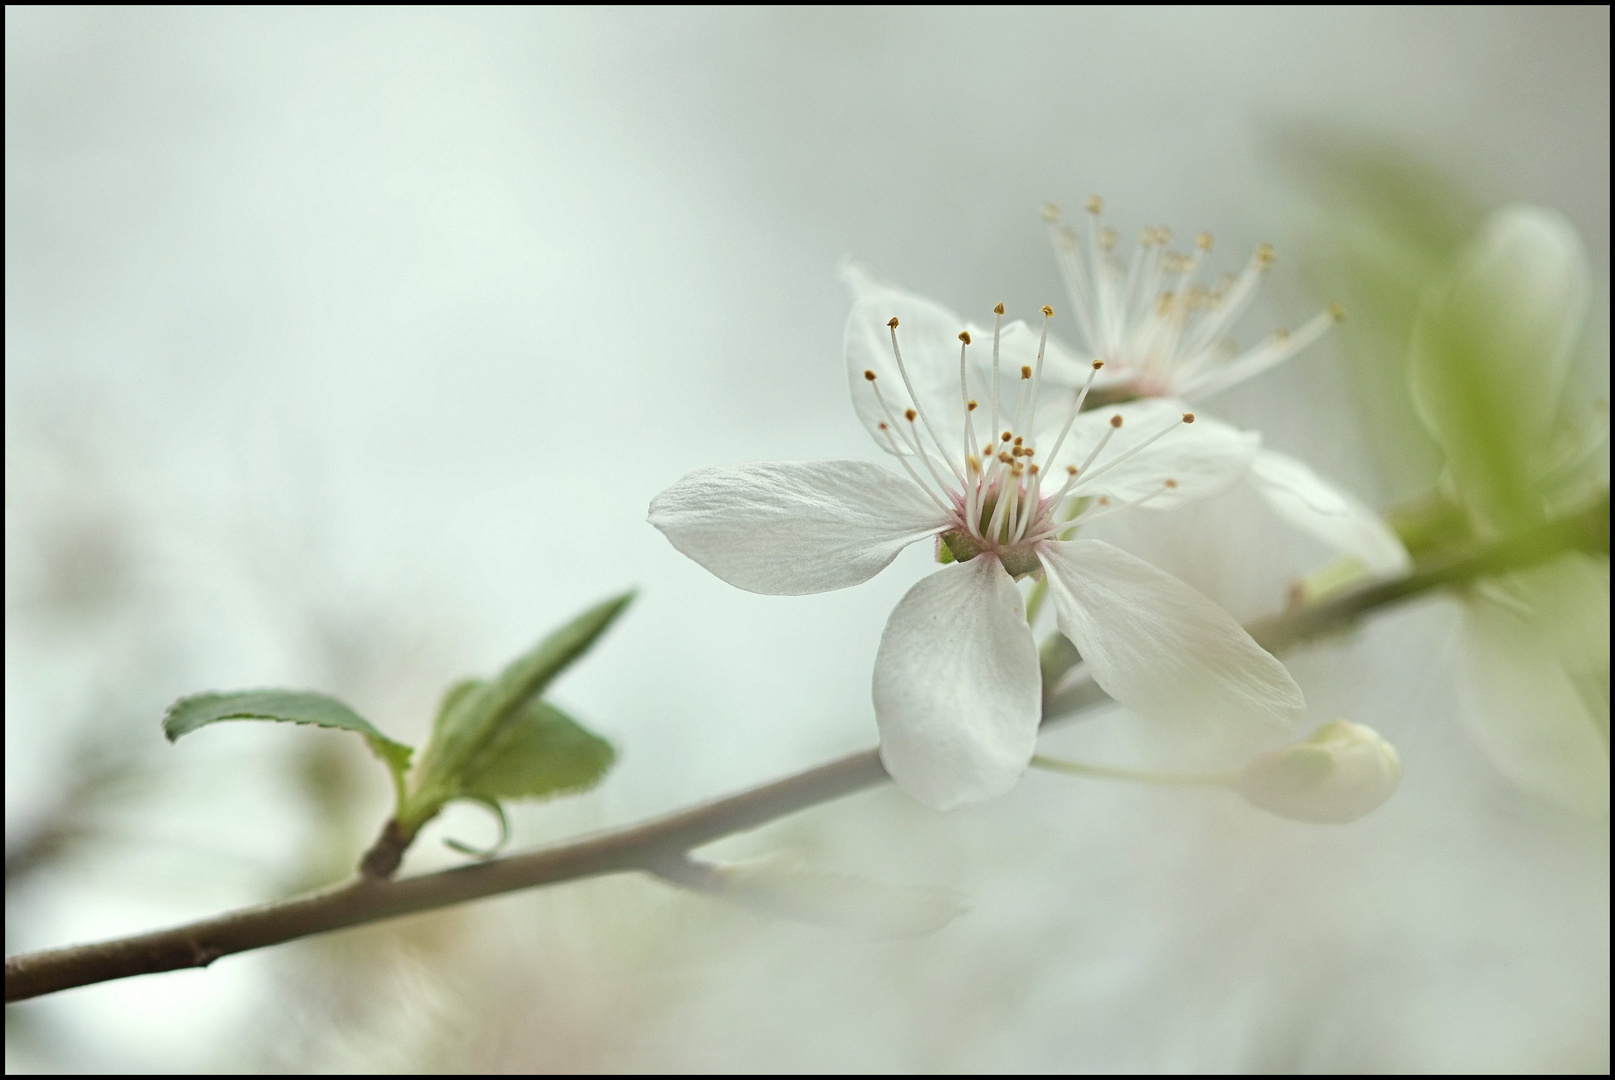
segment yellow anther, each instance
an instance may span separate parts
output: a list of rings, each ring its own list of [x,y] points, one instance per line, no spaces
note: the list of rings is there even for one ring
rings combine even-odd
[[[1115,229],[1107,228],[1102,230],[1099,236],[1099,244],[1102,250],[1109,251],[1114,249],[1119,239],[1119,235]]]
[[[1214,242],[1212,234],[1203,231],[1196,236],[1196,244],[1199,249],[1204,252],[1208,252],[1212,250]]]
[[[912,408],[908,408],[905,413],[905,418],[912,423],[918,415],[916,410]]]
[[[1036,464],[1029,464],[1029,472],[1034,474],[1038,473],[1040,467]]]
[[[996,315],[1001,315],[1005,314],[1005,305],[1001,302],[995,306],[993,310]]]
[[[1286,328],[1278,327],[1272,333],[1272,338],[1275,343],[1283,343],[1289,340],[1290,335]]]
[[[979,473],[981,470],[980,462],[975,455],[968,455],[966,461],[968,470],[973,473]]]
[[[1096,370],[1100,369],[1104,367],[1104,361],[1100,360],[1094,360],[1092,364],[1093,369]]]
[[[1273,247],[1267,243],[1262,243],[1257,246],[1255,257],[1258,268],[1265,270],[1271,267],[1276,258]]]
[[[972,399],[967,402],[967,411],[975,411],[978,407],[978,402]]]
[[[967,331],[963,331],[959,333],[958,337],[963,343],[967,345],[971,343],[971,334]]]
[[[1042,214],[1045,221],[1052,223],[1060,220],[1062,213],[1059,207],[1049,201],[1043,205]]]
[[[1123,424],[1123,417],[1119,414],[1114,414],[1110,420],[1110,426],[1114,428],[1120,428]]]
[[[1017,436],[1013,440],[1013,444],[1017,447],[1021,446],[1024,441],[1024,437]]]
[[[1101,197],[1097,195],[1092,195],[1087,199],[1086,206],[1087,212],[1094,214],[1098,214],[1102,212],[1103,206],[1103,201]]]
[[[878,425],[880,430],[889,430],[888,425],[885,421],[880,421]]]
[[[1164,483],[1164,486],[1168,489],[1174,489],[1179,485],[1175,479],[1168,478]]]
[[[1068,475],[1075,477],[1079,471],[1076,466],[1068,465],[1066,468]]]
[[[1013,464],[1013,460],[1008,453],[999,452],[998,459],[1002,464]]]
[[[1052,307],[1048,305],[1044,305],[1041,310],[1046,317],[1052,317],[1054,313]]]
[[[1182,415],[1182,421],[1185,423],[1191,423],[1195,422],[1195,414],[1188,412]]]
[[[1096,500],[1098,505],[1102,507],[1110,505],[1110,500],[1108,496],[1102,495]]]
[[[1023,380],[1029,380],[1032,376],[1032,367],[1023,365],[1021,369],[1021,376]]]
[[[1327,308],[1328,313],[1334,322],[1339,322],[1344,321],[1346,313],[1344,307],[1339,302],[1331,302]]]
[[[1010,431],[1006,430],[1001,433],[1000,442],[1009,442],[1014,434]]]
[[[866,380],[873,382],[877,379],[876,373],[871,370],[866,369],[864,373]]]
[[[898,318],[894,316],[889,321],[887,325],[891,328],[896,328],[899,324]]]

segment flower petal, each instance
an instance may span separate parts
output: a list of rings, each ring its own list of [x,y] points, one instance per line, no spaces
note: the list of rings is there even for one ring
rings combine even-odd
[[[1411,569],[1411,560],[1402,542],[1381,518],[1349,494],[1333,486],[1300,461],[1269,450],[1259,450],[1252,463],[1251,480],[1273,510],[1290,523],[1341,552],[1356,557],[1375,576],[1396,576]]]
[[[916,584],[895,607],[885,629],[875,663],[873,694],[884,766],[905,792],[938,811],[996,798],[1013,787],[1033,756],[1040,718],[1041,689],[1037,651],[1018,590],[995,556],[982,555],[966,563],[945,567]]]
[[[794,595],[830,591],[861,583],[887,566],[906,545],[944,529],[949,518],[911,482],[871,463],[852,461],[823,461],[748,464],[702,469],[689,474],[654,498],[647,520],[666,535],[674,547],[728,583],[757,593]]]
[[[1303,695],[1281,663],[1257,644],[1232,617],[1198,592],[1147,563],[1101,541],[1044,542],[1037,548],[1056,606],[1060,630],[1076,645],[1101,688],[1138,714],[1186,729],[1231,735],[1282,729],[1304,709]]]
[[[1100,454],[1083,470],[1092,480],[1078,482],[1071,493],[1083,496],[1105,495],[1122,503],[1150,496],[1149,508],[1163,509],[1226,492],[1247,475],[1261,442],[1259,433],[1241,431],[1211,418],[1198,415],[1192,424],[1181,423],[1183,415],[1192,411],[1181,401],[1170,399],[1150,399],[1080,413],[1054,461],[1045,463],[1046,475],[1062,480],[1066,466],[1082,466],[1100,440],[1113,431]],[[1052,448],[1056,432],[1049,432],[1046,423],[1064,423],[1064,416],[1039,419],[1044,431],[1037,445]],[[1124,423],[1113,430],[1112,418],[1120,415]],[[1177,486],[1162,490],[1168,478]]]

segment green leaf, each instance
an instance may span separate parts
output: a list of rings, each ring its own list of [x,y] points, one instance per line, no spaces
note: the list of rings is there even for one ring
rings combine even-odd
[[[430,818],[445,801],[470,794],[468,777],[486,770],[502,754],[485,755],[497,740],[514,739],[523,744],[531,735],[505,735],[505,728],[513,724],[522,732],[531,727],[540,696],[554,678],[592,647],[636,595],[632,590],[593,606],[546,637],[537,646],[508,665],[497,677],[486,682],[465,679],[446,692],[431,738],[419,768],[419,778],[402,823],[410,830]],[[543,794],[594,783],[597,775],[583,782],[546,789]],[[554,732],[546,729],[545,739],[554,737]],[[611,763],[608,756],[601,771]]]
[[[361,734],[374,752],[398,778],[408,767],[413,748],[389,738],[339,700],[325,695],[306,691],[258,690],[227,693],[204,693],[184,698],[171,705],[163,721],[163,732],[171,742],[206,725],[227,720],[261,720],[309,725],[351,731]]]
[[[615,752],[610,743],[589,731],[565,713],[548,703],[537,699],[509,718],[480,752],[472,758],[462,774],[461,796],[496,805],[500,800],[547,797],[587,789],[600,781],[615,761]]]

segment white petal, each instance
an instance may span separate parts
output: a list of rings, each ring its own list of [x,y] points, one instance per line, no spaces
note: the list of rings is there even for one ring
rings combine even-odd
[[[1049,580],[1061,631],[1076,645],[1101,688],[1141,716],[1175,725],[1181,730],[1229,736],[1281,730],[1304,708],[1304,697],[1282,664],[1259,646],[1232,617],[1201,594],[1153,566],[1099,540],[1042,543],[1037,550]]]
[[[1269,450],[1259,450],[1250,469],[1252,482],[1271,507],[1285,520],[1341,552],[1358,558],[1374,576],[1396,576],[1411,569],[1411,560],[1401,541],[1382,519],[1348,493],[1333,486],[1300,461]]]
[[[1013,787],[1033,755],[1041,713],[1041,690],[1037,651],[1025,614],[1020,592],[994,556],[985,555],[943,569],[918,582],[897,605],[887,623],[876,659],[873,694],[884,766],[905,792],[926,805],[941,810],[998,797]]]
[[[1194,423],[1182,424],[1182,416],[1192,411],[1183,402],[1171,399],[1149,399],[1081,413],[1056,458],[1045,466],[1047,476],[1062,481],[1066,465],[1082,466],[1097,443],[1111,430],[1112,417],[1121,416],[1123,421],[1085,472],[1093,480],[1075,485],[1072,493],[1084,496],[1105,495],[1116,501],[1130,501],[1152,495],[1149,508],[1163,509],[1226,492],[1247,475],[1260,445],[1260,436],[1197,414]],[[1051,448],[1055,434],[1044,428],[1037,445]],[[1177,486],[1163,491],[1163,484],[1170,478]]]
[[[897,339],[919,409],[931,423],[945,459],[959,461],[964,456],[964,407],[959,378],[960,332],[966,328],[963,320],[943,307],[875,279],[859,267],[850,267],[844,274],[856,297],[845,331],[845,352],[851,398],[857,415],[883,450],[891,451],[892,443],[878,428],[885,421],[898,428],[897,450],[908,453],[902,438],[910,426],[904,418],[905,410],[915,405],[894,356],[889,319],[898,318]],[[920,423],[911,428],[928,454],[939,453]],[[864,373],[873,371],[878,378],[879,398]]]
[[[1608,575],[1585,559],[1575,556],[1496,583],[1492,592],[1482,591],[1465,604],[1462,692],[1467,715],[1479,741],[1502,773],[1520,787],[1596,816],[1609,813],[1608,690]],[[1565,586],[1580,587],[1575,596]]]
[[[905,546],[945,527],[948,517],[911,482],[871,463],[852,461],[747,464],[703,469],[690,473],[652,500],[648,521],[666,535],[674,547],[728,583],[755,593],[794,595],[830,591],[861,583],[886,567]]]

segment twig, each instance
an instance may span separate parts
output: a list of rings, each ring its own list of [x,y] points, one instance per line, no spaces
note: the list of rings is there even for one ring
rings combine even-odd
[[[10,1003],[65,989],[142,974],[205,966],[220,957],[317,934],[537,886],[631,870],[652,871],[693,848],[881,783],[887,777],[873,748],[717,801],[535,852],[399,880],[364,878],[308,894],[241,910],[175,928],[100,943],[21,954],[5,960],[6,1000]],[[1279,649],[1342,630],[1367,613],[1438,588],[1533,564],[1571,550],[1609,552],[1609,504],[1607,496],[1599,503],[1571,517],[1552,522],[1448,563],[1418,570],[1404,578],[1364,588],[1316,606],[1287,612],[1252,625],[1251,633],[1268,648]],[[1045,722],[1106,699],[1091,680],[1083,680],[1044,701]],[[1074,649],[1052,660],[1045,658],[1046,685],[1053,686],[1076,658]]]

